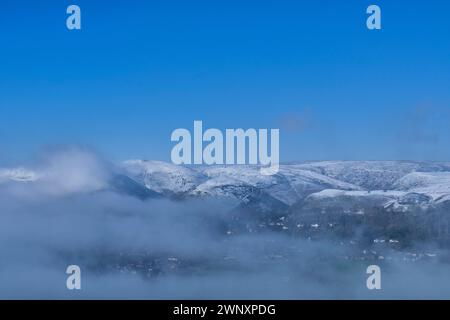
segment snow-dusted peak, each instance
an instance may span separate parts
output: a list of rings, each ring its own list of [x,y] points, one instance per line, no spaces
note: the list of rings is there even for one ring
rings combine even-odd
[[[440,198],[444,196],[450,195],[450,172],[413,172],[403,177],[397,181],[394,185],[396,189],[412,191],[418,193],[426,194],[430,196],[434,199]]]
[[[147,188],[159,193],[163,193],[167,192],[175,194],[186,193],[194,189],[199,184],[205,180],[203,174],[193,169],[183,166],[175,165],[170,163],[159,161],[135,160],[128,160],[121,165],[128,175],[137,181],[143,183]]]
[[[369,190],[388,190],[393,188],[393,184],[399,179],[412,172],[421,171],[427,172],[450,171],[450,163],[423,162],[405,161],[321,161],[319,162],[300,163],[298,167],[308,170],[314,171],[335,179],[362,187]]]

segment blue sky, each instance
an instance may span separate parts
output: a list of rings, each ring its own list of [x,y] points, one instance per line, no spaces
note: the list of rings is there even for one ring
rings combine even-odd
[[[0,6],[0,159],[7,161],[29,157],[41,148],[50,145],[79,144],[92,146],[111,159],[144,158],[169,160],[171,147],[170,134],[176,128],[192,128],[193,120],[203,120],[204,127],[227,128],[280,128],[280,160],[374,159],[450,160],[450,25],[448,1],[323,1],[229,1],[74,1],[5,1]],[[65,25],[66,7],[71,4],[80,5],[82,12],[82,31],[68,31]],[[382,8],[382,31],[371,31],[366,28],[366,7],[376,3]]]

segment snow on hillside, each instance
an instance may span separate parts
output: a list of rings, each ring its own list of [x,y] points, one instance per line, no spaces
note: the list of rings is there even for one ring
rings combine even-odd
[[[329,177],[342,181],[356,185],[368,190],[389,190],[393,188],[393,185],[397,180],[410,173],[418,171],[425,172],[431,172],[450,171],[450,163],[424,162],[400,161],[322,161],[318,162],[300,163],[297,167],[317,172]]]
[[[142,196],[148,190],[163,196],[194,197],[199,196],[211,196],[236,199],[244,203],[248,198],[261,203],[266,197],[290,207],[304,201],[318,205],[333,200],[348,202],[369,203],[386,207],[405,208],[414,205],[423,205],[450,200],[450,167],[448,163],[397,161],[328,161],[285,164],[281,165],[278,173],[272,176],[262,175],[258,167],[242,165],[230,166],[181,166],[159,161],[129,160],[120,165],[125,176],[120,179],[120,188],[130,189],[128,194],[133,194],[137,189]],[[68,189],[73,192],[108,189],[108,181],[104,179],[92,186],[84,182],[91,180],[92,173],[98,171],[101,166],[97,164],[87,171],[84,161],[74,170],[66,170],[63,159],[56,165],[40,170],[31,170],[23,168],[0,168],[0,184],[10,181],[34,183],[45,179],[51,187],[59,189]],[[132,179],[125,181],[126,176]],[[117,179],[109,180],[117,182]]]
[[[291,165],[283,165],[280,169],[280,174],[286,178],[286,179],[296,192],[300,200],[311,193],[327,189],[356,190],[362,190],[362,188],[356,185],[338,180],[316,172],[303,169],[301,166]]]
[[[375,207],[384,208],[391,207],[401,211],[408,209],[406,204],[402,205],[400,204],[407,193],[403,191],[397,191],[393,190],[387,191],[380,190],[372,191],[354,191],[330,189],[327,189],[310,195],[305,199],[305,203],[310,207],[321,208],[344,208],[346,212],[356,214],[364,214],[366,209],[377,208]]]
[[[216,167],[202,167],[202,173],[209,178],[207,181],[197,187],[194,192],[199,192],[203,194],[216,194],[219,192],[225,195],[232,185],[234,185],[241,188],[245,186],[263,190],[273,197],[289,205],[293,204],[298,199],[298,195],[284,176],[279,174],[270,176],[266,175],[261,175],[259,168],[255,166],[218,166]]]
[[[312,194],[306,198],[311,199],[320,200],[328,198],[345,197],[364,197],[383,198],[387,199],[400,197],[406,194],[402,191],[393,191],[395,190],[387,191],[378,190],[376,191],[351,191],[331,189],[328,189]]]
[[[123,163],[122,166],[130,177],[143,184],[149,189],[159,193],[163,193],[167,192],[177,194],[182,194],[191,191],[202,182],[205,181],[205,177],[199,172],[193,169],[184,166],[180,166],[165,162],[157,161],[133,160],[128,160]]]
[[[274,198],[288,205],[292,205],[309,194],[329,188],[348,190],[362,190],[358,186],[325,176],[317,172],[301,169],[294,165],[282,165],[278,174],[269,176],[261,174],[258,166],[205,166],[190,168],[157,161],[150,161],[132,160],[124,163],[123,167],[134,179],[143,183],[150,189],[162,193],[169,191],[178,194],[205,195],[232,197],[237,197],[240,189],[247,193],[252,187],[262,190]]]
[[[400,179],[395,183],[394,187],[399,190],[407,190],[413,192],[424,194],[431,196],[435,200],[442,200],[450,195],[450,172],[414,172],[405,176]]]
[[[386,205],[399,206],[401,202],[416,201],[425,201],[430,196],[434,199],[450,194],[450,165],[446,163],[401,161],[330,161],[284,164],[276,175],[269,176],[261,175],[258,166],[203,166],[191,167],[179,166],[164,162],[154,161],[131,160],[124,163],[123,167],[132,178],[144,184],[147,188],[161,193],[170,192],[176,194],[199,196],[209,195],[217,197],[231,197],[242,199],[254,188],[261,190],[272,197],[290,206],[312,195],[310,201],[325,197],[334,197],[347,199],[364,198],[369,202],[378,202]],[[413,196],[403,197],[413,192],[423,196]]]

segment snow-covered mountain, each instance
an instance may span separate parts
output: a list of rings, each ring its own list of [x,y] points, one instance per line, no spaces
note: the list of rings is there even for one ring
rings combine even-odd
[[[113,192],[143,200],[165,198],[178,201],[194,199],[220,200],[212,203],[211,210],[224,211],[213,206],[225,203],[227,215],[218,217],[221,228],[232,233],[264,231],[268,229],[291,233],[310,238],[338,237],[361,238],[363,243],[376,239],[387,238],[403,245],[419,239],[431,239],[440,243],[450,243],[450,163],[395,161],[340,161],[310,162],[283,164],[277,174],[270,176],[261,175],[258,166],[181,166],[159,161],[131,160],[116,165],[106,164],[84,157],[81,161],[77,161],[75,166],[53,161],[51,165],[33,169],[25,168],[0,168],[0,186],[23,186],[32,192],[56,197],[68,194],[100,192]]]
[[[320,173],[328,177],[334,178],[338,180],[356,185],[366,190],[388,190],[395,189],[394,184],[400,179],[409,173],[418,172],[441,172],[450,171],[450,163],[434,162],[393,161],[322,161],[320,162],[310,162],[298,164],[298,167]]]
[[[183,195],[190,192],[207,179],[201,172],[184,166],[180,166],[165,162],[157,161],[131,160],[123,162],[122,167],[128,175],[149,189],[158,193],[163,194]]]
[[[405,246],[422,238],[446,244],[450,239],[450,163],[398,161],[338,161],[310,162],[283,164],[277,174],[270,176],[261,175],[258,166],[200,166],[186,167],[152,161],[129,161],[122,164],[122,168],[129,177],[144,184],[146,188],[162,195],[171,196],[176,195],[178,199],[209,197],[235,201],[235,210],[231,211],[226,223],[232,232],[255,232],[255,230],[278,230],[310,238],[345,237],[364,243],[387,238],[392,246]]]
[[[239,196],[239,191],[234,190],[253,189],[263,190],[272,197],[290,206],[308,195],[325,189],[362,190],[359,186],[349,183],[318,173],[313,170],[306,170],[298,165],[282,165],[278,174],[270,176],[261,175],[259,168],[255,166],[201,166],[193,167],[177,166],[172,164],[156,161],[133,160],[124,162],[122,166],[129,176],[142,183],[151,190],[162,193],[170,192],[182,196],[213,196],[218,197],[245,198]]]
[[[277,206],[292,207],[306,206],[312,208],[320,208],[331,207],[363,212],[365,207],[391,208],[393,210],[407,210],[412,206],[423,208],[450,200],[450,163],[398,161],[336,161],[306,162],[283,164],[277,174],[270,176],[261,175],[258,166],[181,166],[159,161],[130,160],[107,169],[95,180],[96,184],[88,183],[88,176],[92,174],[83,167],[83,172],[79,175],[75,172],[68,173],[63,164],[58,164],[58,170],[17,168],[0,168],[0,185],[8,182],[17,183],[38,183],[50,178],[50,182],[55,185],[70,185],[69,191],[83,191],[83,185],[90,185],[87,191],[112,190],[143,198],[164,197],[181,199],[202,197],[223,198],[235,201],[237,205],[258,202],[270,203]],[[79,176],[83,176],[82,183],[77,180]],[[266,210],[276,210],[269,205]]]
[[[232,198],[245,202],[248,194],[258,190],[288,206],[303,202],[326,203],[330,198],[340,202],[363,201],[384,207],[408,203],[414,198],[413,202],[430,203],[438,200],[443,202],[450,193],[450,164],[433,162],[387,161],[332,161],[283,164],[276,175],[268,176],[261,175],[257,166],[207,166],[187,167],[154,161],[132,160],[122,164],[123,169],[133,179],[145,185],[148,189],[162,194],[169,193],[183,197],[196,196],[207,196]]]
[[[393,187],[399,190],[404,190],[421,194],[425,194],[431,197],[436,201],[443,201],[447,199],[450,194],[450,172],[413,172],[408,174],[397,180]]]

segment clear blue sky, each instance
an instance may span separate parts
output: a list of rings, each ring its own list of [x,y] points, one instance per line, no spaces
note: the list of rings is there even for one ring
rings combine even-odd
[[[203,120],[205,127],[228,128],[281,128],[281,161],[316,159],[411,159],[450,160],[450,1],[321,0],[297,1],[189,1],[185,0],[137,1],[108,1],[75,0],[61,1],[2,1],[0,5],[0,159],[27,158],[42,146],[58,144],[84,144],[92,146],[112,159],[143,158],[169,160],[171,147],[170,134],[176,127],[192,128],[193,120]],[[70,4],[80,5],[82,12],[82,31],[70,31],[65,28],[66,8]],[[366,27],[366,9],[369,4],[378,4],[382,10],[382,31],[369,31]]]

